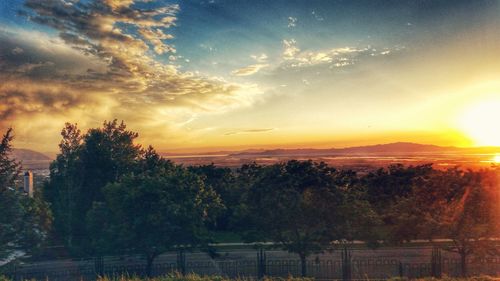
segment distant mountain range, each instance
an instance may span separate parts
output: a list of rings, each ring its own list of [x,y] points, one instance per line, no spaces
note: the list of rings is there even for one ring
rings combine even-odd
[[[474,154],[481,153],[500,153],[500,147],[474,147],[464,148],[448,146],[446,147],[434,145],[422,144],[406,142],[398,142],[394,143],[382,144],[341,148],[313,149],[315,148],[291,149],[272,149],[268,150],[262,149],[252,149],[240,151],[221,151],[197,153],[161,153],[161,155],[168,158],[178,156],[209,157],[212,155],[223,155],[246,158],[254,157],[291,156],[300,156],[304,157],[308,156],[345,155],[389,155],[412,154],[461,153],[470,153]],[[53,158],[37,151],[26,149],[13,149],[12,156],[19,161],[23,162],[32,161],[51,161]]]
[[[19,161],[48,161],[52,160],[50,157],[42,153],[33,150],[25,149],[18,149],[14,148],[12,151],[12,157]]]
[[[33,150],[27,149],[19,149],[13,148],[10,157],[16,159],[21,165],[23,170],[34,170],[32,171],[48,170],[49,166],[53,159],[45,154]]]
[[[302,149],[284,149],[262,150],[258,151],[254,150],[244,151],[229,154],[232,156],[246,157],[267,156],[279,156],[283,155],[292,156],[310,156],[333,155],[343,155],[347,154],[354,155],[383,155],[406,154],[420,154],[443,153],[487,153],[500,152],[500,147],[477,147],[463,148],[448,146],[446,147],[433,145],[404,142],[398,142],[394,143],[370,145],[366,146],[359,146],[343,148],[313,149],[308,148]]]
[[[161,153],[161,155],[168,158],[185,157],[208,157],[216,155],[225,155],[234,157],[247,158],[255,157],[292,156],[302,157],[311,156],[357,155],[391,155],[414,154],[431,154],[454,153],[469,153],[473,154],[484,153],[500,153],[500,147],[471,147],[465,148],[449,146],[441,146],[425,144],[421,144],[408,142],[398,142],[394,143],[382,144],[341,148],[314,149],[316,148],[284,149],[251,149],[239,151],[220,151],[196,153]]]

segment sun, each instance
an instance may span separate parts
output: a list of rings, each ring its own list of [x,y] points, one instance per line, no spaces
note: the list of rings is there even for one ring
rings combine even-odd
[[[500,164],[500,154],[498,154],[493,157],[493,162],[496,163]]]
[[[500,146],[500,98],[493,100],[483,100],[483,101],[471,104],[460,116],[460,127],[465,134],[472,139],[475,145],[482,146]],[[498,160],[500,160],[499,156]]]

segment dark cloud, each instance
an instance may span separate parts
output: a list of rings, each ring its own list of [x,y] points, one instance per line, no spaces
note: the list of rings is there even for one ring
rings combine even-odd
[[[34,114],[44,113],[47,114],[64,114],[69,108],[73,108],[89,102],[85,96],[64,88],[52,85],[37,85],[29,86],[26,82],[28,81],[16,80],[11,82],[5,82],[0,85],[0,99],[2,102],[0,105],[0,119],[4,121],[32,116]]]
[[[176,52],[175,47],[167,42],[174,37],[167,31],[175,24],[178,5],[169,5],[153,9],[139,9],[132,1],[122,0],[90,1],[90,2],[54,0],[41,1],[27,0],[22,15],[34,22],[57,29],[57,36],[22,29],[0,28],[0,81],[9,81],[0,85],[0,128],[17,124],[28,130],[26,124],[39,124],[57,138],[57,130],[67,121],[87,124],[113,118],[128,120],[130,124],[144,127],[165,128],[148,134],[150,139],[162,139],[175,122],[181,122],[197,113],[223,112],[234,107],[251,104],[256,91],[255,86],[243,86],[222,80],[181,71],[176,65],[159,62],[153,52],[158,55]],[[34,131],[24,131],[19,138],[32,135]]]
[[[175,52],[175,47],[164,42],[174,37],[168,33],[168,29],[175,24],[179,5],[173,4],[153,9],[138,9],[132,1],[93,1],[86,3],[57,0],[41,1],[27,0],[25,4],[28,16],[31,20],[57,29],[64,43],[81,52],[106,64],[104,71],[93,68],[83,69],[84,73],[72,76],[64,75],[60,82],[71,83],[74,87],[87,89],[90,82],[96,89],[116,92],[118,99],[132,106],[134,103],[155,102],[162,106],[187,106],[194,110],[207,111],[226,103],[219,97],[231,97],[227,103],[238,102],[237,93],[239,86],[205,77],[197,77],[193,74],[180,72],[176,66],[159,63],[150,53],[150,48],[159,54]],[[126,24],[135,27],[131,29],[125,28]]]

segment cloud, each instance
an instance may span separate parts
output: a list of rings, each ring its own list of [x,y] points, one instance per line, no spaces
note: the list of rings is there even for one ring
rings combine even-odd
[[[269,57],[265,54],[263,53],[259,55],[251,55],[250,57],[256,61],[260,63],[266,62],[268,58]]]
[[[252,75],[258,72],[263,68],[265,68],[269,66],[268,64],[254,64],[232,71],[232,75],[237,76],[247,76]]]
[[[371,56],[371,57],[388,55],[392,52],[403,50],[405,48],[400,46],[395,46],[391,48],[385,48],[378,50],[370,46],[360,48],[358,47],[349,47],[349,46],[324,50],[312,51],[301,51],[296,47],[297,43],[294,39],[290,40],[283,40],[284,45],[283,58],[284,60],[280,67],[283,68],[290,68],[307,67],[317,65],[323,65],[327,64],[333,67],[341,67],[355,64],[361,57]]]
[[[15,47],[14,50],[13,48],[11,53],[15,55],[21,54],[25,51],[23,49],[19,47]]]
[[[96,104],[92,101],[95,98],[90,95],[82,95],[75,91],[66,87],[48,82],[44,83],[41,82],[34,84],[29,80],[18,79],[13,81],[4,81],[0,86],[0,99],[2,102],[0,105],[0,119],[8,119],[12,117],[16,117],[20,118],[27,117],[33,114],[44,113],[50,112],[50,114],[62,114],[66,113],[73,108],[86,104]]]
[[[293,17],[289,16],[291,17],[288,17],[288,26],[287,24],[288,28],[290,28],[295,27],[297,22],[297,18]]]
[[[283,45],[283,57],[285,60],[292,59],[294,58],[296,54],[300,52],[300,50],[297,46],[296,47],[297,43],[295,39],[286,40],[286,39],[282,41]]]
[[[324,19],[322,16],[318,15],[318,13],[317,12],[313,10],[311,13],[312,16],[318,21],[323,21]]]
[[[357,73],[365,66],[371,66],[375,61],[387,56],[396,56],[406,48],[399,45],[378,47],[370,46],[350,46],[322,49],[310,49],[301,50],[297,47],[298,42],[292,39],[290,40],[283,40],[283,51],[281,59],[267,69],[265,75],[259,76],[261,83],[275,85],[275,89],[278,93],[289,94],[307,87],[318,87],[318,85],[324,85],[325,81],[333,81],[333,75],[351,73]],[[279,85],[287,85],[287,91],[279,90]]]
[[[268,132],[274,130],[274,128],[260,128],[256,129],[244,129],[231,131],[224,134],[224,135],[228,136],[230,135],[243,134],[260,133]]]
[[[154,49],[157,54],[170,53],[175,53],[176,49],[172,46],[164,43],[162,40],[171,39],[174,37],[170,34],[165,34],[161,29],[157,29],[141,28],[138,32],[142,35],[144,39],[149,41],[154,47]]]
[[[52,147],[57,143],[58,133],[64,122],[77,122],[86,126],[97,126],[105,119],[119,118],[138,128],[146,128],[148,139],[163,140],[172,132],[175,123],[181,123],[194,116],[223,112],[243,106],[250,106],[261,92],[257,85],[234,83],[218,78],[200,75],[195,72],[186,72],[179,69],[175,46],[169,42],[174,38],[169,31],[175,24],[180,6],[174,4],[148,9],[138,8],[134,1],[75,1],[54,0],[46,1],[26,0],[24,13],[29,20],[55,29],[59,33],[55,35],[9,27],[0,27],[0,81],[9,81],[0,85],[0,129],[11,125],[22,127],[34,118],[38,120],[48,119],[47,125],[37,124],[45,128],[52,139],[46,137],[43,142]],[[19,140],[26,140],[28,135],[34,136],[32,131],[17,130]],[[164,54],[167,64],[157,58]],[[175,60],[167,60],[169,56]]]

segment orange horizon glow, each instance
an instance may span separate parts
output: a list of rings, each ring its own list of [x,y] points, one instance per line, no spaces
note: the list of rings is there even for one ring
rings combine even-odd
[[[494,156],[493,161],[495,163],[500,163],[500,154],[498,154]]]
[[[500,119],[500,94],[497,97],[493,98],[475,101],[471,103],[461,117],[460,122],[462,129],[466,135],[470,136],[476,146],[500,146],[500,129],[498,122]]]

